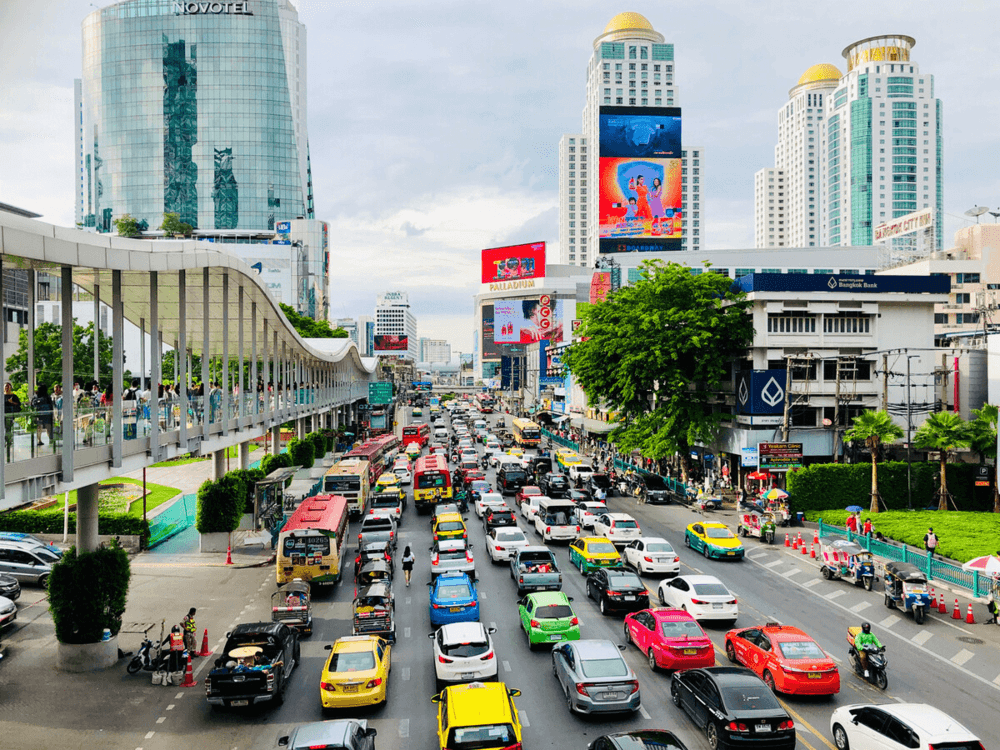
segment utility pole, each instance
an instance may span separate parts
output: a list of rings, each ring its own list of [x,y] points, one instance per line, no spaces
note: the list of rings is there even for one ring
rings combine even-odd
[[[912,465],[911,456],[912,449],[911,438],[912,425],[910,369],[910,361],[911,357],[907,354],[907,484],[908,510],[912,510],[912,493],[911,470]]]
[[[833,438],[832,442],[833,454],[833,462],[838,464],[840,459],[839,455],[838,444],[840,420],[841,380],[841,360],[839,356],[835,362],[836,370],[835,400],[833,426]]]
[[[882,374],[883,378],[882,391],[882,409],[886,411],[888,410],[888,354],[882,354]]]
[[[790,388],[792,377],[792,357],[786,355],[786,379],[784,397],[784,404],[782,428],[783,430],[783,442],[789,441],[789,426],[791,401]]]

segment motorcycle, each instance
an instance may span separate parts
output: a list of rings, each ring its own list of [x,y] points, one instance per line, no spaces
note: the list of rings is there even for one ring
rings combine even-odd
[[[168,653],[161,651],[160,647],[147,638],[142,643],[135,655],[127,666],[127,674],[135,674],[141,671],[153,672],[166,670],[168,661]]]
[[[869,645],[861,647],[867,656],[868,670],[868,677],[865,676],[858,651],[854,643],[854,639],[862,630],[857,627],[850,627],[848,631],[847,640],[850,646],[848,654],[853,668],[856,675],[883,690],[887,688],[888,683],[886,674],[887,660],[885,653],[885,647],[879,648]]]

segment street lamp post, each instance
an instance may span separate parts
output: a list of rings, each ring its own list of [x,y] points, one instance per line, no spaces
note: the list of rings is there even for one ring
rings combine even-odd
[[[912,494],[911,471],[912,464],[911,457],[912,446],[911,443],[912,422],[911,391],[910,360],[919,355],[907,355],[907,460],[907,486],[908,510],[913,510],[912,503]]]

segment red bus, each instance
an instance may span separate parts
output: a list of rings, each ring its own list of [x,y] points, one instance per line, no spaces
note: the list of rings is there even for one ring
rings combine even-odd
[[[319,584],[334,584],[341,578],[344,566],[348,520],[348,500],[340,495],[318,495],[304,499],[282,528],[279,537],[276,558],[276,577],[278,586],[296,579]]]
[[[492,413],[494,409],[494,400],[491,394],[485,393],[478,393],[475,397],[475,403],[481,413]]]
[[[414,502],[418,512],[422,513],[432,508],[438,499],[444,500],[452,497],[451,477],[446,457],[438,454],[431,454],[417,459],[413,476],[413,488]]]
[[[419,447],[423,447],[428,443],[430,435],[430,426],[426,423],[409,425],[403,429],[402,444],[403,448],[412,443],[417,443]]]
[[[378,436],[369,440],[345,454],[343,458],[356,457],[368,462],[370,469],[370,484],[374,485],[378,478],[383,472],[388,471],[399,450],[400,440],[392,433]]]

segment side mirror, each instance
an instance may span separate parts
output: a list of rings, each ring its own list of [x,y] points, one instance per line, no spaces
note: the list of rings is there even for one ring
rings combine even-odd
[[[376,728],[372,727],[368,727],[364,733],[366,737],[373,737],[377,736],[377,732]]]
[[[324,650],[332,651],[333,645],[331,644],[327,644],[324,646]]]
[[[432,582],[428,582],[426,585],[430,587],[434,585],[432,580]]]
[[[431,697],[431,702],[437,704],[441,702],[442,698],[441,693],[439,693]]]
[[[617,644],[618,649],[623,652],[626,651],[627,647],[626,645],[622,644]]]
[[[487,633],[491,635],[496,633],[498,628],[494,627],[490,627],[488,628],[487,629]]]
[[[433,632],[428,634],[428,638],[430,639],[434,639],[436,635],[437,634]]]
[[[519,697],[521,695],[521,691],[517,689],[510,689],[507,691],[509,696],[513,698],[515,697]]]
[[[474,549],[474,545],[470,544],[468,544],[467,547],[469,550]]]
[[[574,597],[570,597],[572,596],[568,597],[567,598],[569,602],[573,602],[574,601]]]
[[[290,738],[289,736],[283,736],[278,739],[278,743],[279,747],[284,747],[288,746]]]

